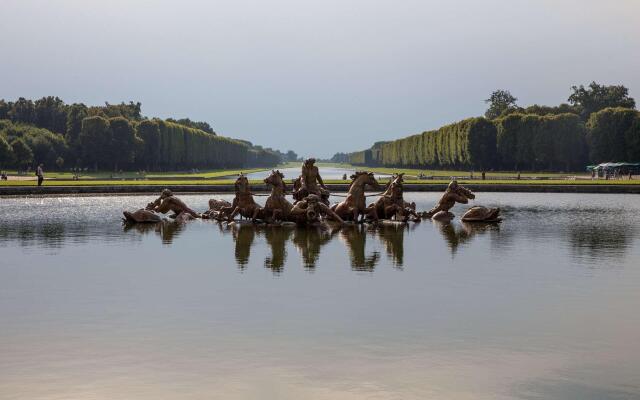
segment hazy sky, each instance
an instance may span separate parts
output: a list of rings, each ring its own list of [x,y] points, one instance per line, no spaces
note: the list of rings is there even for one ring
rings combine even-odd
[[[571,85],[596,82],[626,85],[636,100],[640,100],[640,1],[520,1],[516,0],[422,1],[322,0],[234,1],[60,1],[0,0],[0,98],[59,96],[65,101],[98,104],[133,100],[142,102],[145,116],[182,117],[208,121],[218,133],[285,150],[292,149],[303,155],[331,156],[335,151],[350,151],[368,147],[372,142],[405,136],[485,112],[483,100],[496,88],[510,89],[522,105],[536,103],[553,105],[567,100]]]

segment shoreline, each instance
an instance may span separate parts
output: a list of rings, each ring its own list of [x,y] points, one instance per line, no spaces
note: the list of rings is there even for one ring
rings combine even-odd
[[[0,197],[40,196],[44,197],[74,195],[128,195],[158,193],[165,188],[170,188],[174,193],[216,194],[234,193],[234,184],[203,185],[114,185],[106,186],[102,185],[92,186],[0,186]],[[620,194],[640,194],[640,184],[592,184],[488,184],[471,184],[465,183],[464,186],[475,192],[517,192],[540,193],[597,193]],[[444,192],[448,184],[440,183],[426,184],[404,183],[404,192]],[[328,189],[332,192],[347,192],[349,184],[327,184]],[[271,191],[264,185],[255,185],[251,190],[255,193],[268,193]],[[378,193],[368,189],[367,193]]]

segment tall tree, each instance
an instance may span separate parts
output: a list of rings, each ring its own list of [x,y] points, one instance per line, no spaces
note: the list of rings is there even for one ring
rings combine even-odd
[[[516,104],[517,98],[512,95],[508,90],[495,90],[488,99],[485,100],[485,103],[489,104],[489,107],[485,113],[485,117],[489,119],[495,119],[508,110],[517,106]]]
[[[125,166],[133,161],[136,141],[136,138],[134,129],[130,122],[125,117],[116,117],[109,120],[110,134],[111,140],[109,144],[111,151],[114,168],[117,171],[120,167]]]
[[[26,167],[31,164],[34,160],[34,155],[31,149],[22,138],[15,138],[11,143],[11,145],[16,165],[20,168]]]
[[[35,110],[33,102],[24,98],[20,97],[13,105],[9,112],[9,116],[12,121],[24,123],[31,124],[35,122]]]
[[[109,145],[111,142],[111,132],[109,128],[109,121],[103,117],[97,116],[85,118],[82,122],[82,126],[79,138],[82,151],[82,159],[85,164],[93,165],[96,171],[101,165],[104,166],[110,163],[110,150]]]
[[[66,122],[67,114],[64,102],[59,97],[48,96],[37,100],[34,103],[34,117],[36,126],[50,130],[57,133],[64,134],[66,130]]]
[[[635,100],[628,95],[628,89],[622,85],[609,85],[611,86],[602,85],[592,82],[586,89],[583,85],[577,86],[572,86],[572,93],[568,99],[569,103],[581,108],[581,114],[585,120],[593,113],[608,107],[612,107],[635,108]]]
[[[0,136],[0,167],[4,167],[13,164],[14,158],[13,154],[13,150],[11,146],[3,136]]]

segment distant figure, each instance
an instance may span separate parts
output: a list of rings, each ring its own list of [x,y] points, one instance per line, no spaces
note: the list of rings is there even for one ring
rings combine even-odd
[[[44,179],[43,164],[39,164],[36,171],[37,180],[38,182],[38,186],[41,186],[43,182]]]
[[[485,180],[486,176],[486,175],[485,171],[482,171],[482,180]]]
[[[8,180],[8,177],[6,172],[4,171],[3,170],[0,176],[1,180],[6,180],[4,181]]]
[[[630,169],[628,176],[628,179],[631,180],[633,179],[632,172]]]
[[[517,180],[520,180],[521,176],[520,172],[518,170],[517,176]]]
[[[595,169],[592,169],[591,174],[591,180],[594,180],[595,179],[595,175],[596,171]]]
[[[471,171],[470,175],[470,179],[474,179],[474,171]]]
[[[347,173],[343,174],[342,180],[347,180],[347,174],[345,174]]]

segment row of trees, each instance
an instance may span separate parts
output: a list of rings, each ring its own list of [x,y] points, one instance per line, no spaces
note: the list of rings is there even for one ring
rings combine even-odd
[[[598,163],[608,161],[640,161],[640,113],[634,109],[635,103],[624,86],[604,86],[593,82],[587,88],[574,86],[568,103],[557,106],[545,106],[535,105],[524,108],[516,104],[517,99],[507,91],[496,90],[486,102],[490,104],[484,118],[470,118],[441,128],[389,142],[379,142],[367,150],[346,154],[337,154],[335,158],[346,159],[355,165],[454,168],[529,170],[582,170],[587,162]]]
[[[446,126],[434,131],[430,131],[389,142],[382,142],[375,144],[371,149],[350,154],[349,162],[358,165],[411,166],[447,167],[460,167],[473,166],[479,168],[488,168],[495,163],[497,157],[496,152],[496,127],[488,119],[481,118],[471,118]]]
[[[35,101],[20,98],[15,102],[0,101],[0,166],[23,168],[42,162],[49,167],[87,167],[106,170],[137,169],[158,170],[173,170],[191,168],[211,168],[278,165],[283,159],[283,153],[253,145],[249,142],[218,136],[206,122],[198,122],[187,119],[148,119],[142,116],[140,103],[121,104],[89,107],[83,104],[67,105],[57,97],[45,97]]]

